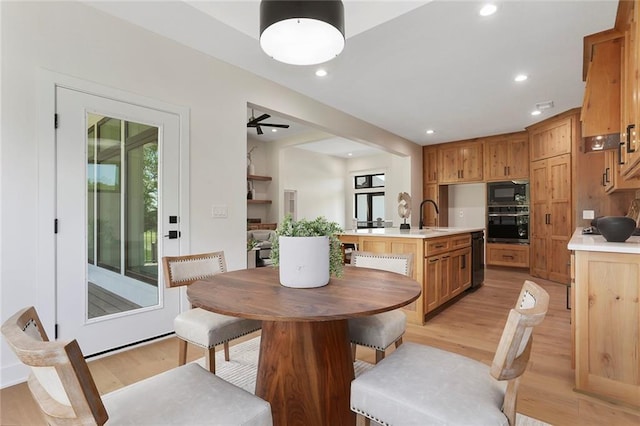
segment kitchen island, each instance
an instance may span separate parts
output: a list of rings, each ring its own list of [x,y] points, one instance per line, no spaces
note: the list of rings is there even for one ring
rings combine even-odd
[[[572,250],[571,261],[572,293],[572,334],[575,369],[576,390],[607,400],[629,404],[637,409],[640,405],[640,237],[633,236],[623,243],[609,243],[601,235],[582,235],[582,228],[577,228],[567,247]]]
[[[430,227],[422,229],[401,230],[397,228],[377,228],[346,231],[339,236],[343,244],[353,244],[361,251],[381,253],[413,253],[414,259],[413,278],[422,284],[422,294],[416,301],[402,308],[407,315],[407,321],[416,324],[424,324],[426,315],[461,295],[466,290],[471,287],[472,277],[471,232],[484,230],[481,228]]]

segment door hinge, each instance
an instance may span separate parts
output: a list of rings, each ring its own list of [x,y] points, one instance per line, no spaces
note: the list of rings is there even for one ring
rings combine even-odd
[[[57,129],[59,125],[58,116],[58,114],[56,113],[54,113],[54,128]]]
[[[58,218],[54,219],[54,234],[57,234],[58,232],[58,219],[56,219]]]
[[[54,327],[54,339],[57,340],[58,338],[58,324],[55,324]]]

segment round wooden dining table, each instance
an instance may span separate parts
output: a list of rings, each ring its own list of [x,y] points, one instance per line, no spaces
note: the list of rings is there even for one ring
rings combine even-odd
[[[356,416],[350,409],[350,383],[355,377],[349,342],[347,319],[366,316],[391,310],[407,305],[417,299],[421,292],[421,286],[412,278],[399,274],[374,269],[345,266],[343,276],[339,278],[332,277],[326,286],[308,289],[291,288],[280,285],[278,268],[266,267],[228,272],[190,284],[186,295],[193,306],[217,313],[262,321],[262,329],[255,394],[271,403],[274,425],[355,425]]]

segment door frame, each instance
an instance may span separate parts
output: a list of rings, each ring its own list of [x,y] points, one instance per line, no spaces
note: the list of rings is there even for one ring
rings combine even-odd
[[[189,195],[190,111],[188,107],[166,103],[155,99],[44,69],[38,69],[36,76],[36,130],[38,171],[37,184],[37,237],[35,257],[35,305],[47,334],[52,341],[55,335],[56,311],[57,307],[56,292],[56,239],[54,231],[54,224],[56,207],[56,136],[54,125],[54,115],[56,111],[56,87],[62,87],[106,98],[172,113],[179,117],[179,150],[180,154],[179,171],[180,178],[179,193],[179,211],[181,235],[179,246],[180,253],[188,253],[190,248]],[[189,306],[185,293],[181,291],[180,300],[181,309]]]

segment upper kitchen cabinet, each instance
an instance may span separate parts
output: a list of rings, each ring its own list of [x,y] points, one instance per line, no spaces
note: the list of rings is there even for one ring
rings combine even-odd
[[[586,77],[586,85],[581,114],[582,130],[582,137],[595,137],[613,134],[617,137],[620,131],[621,64],[621,47],[623,43],[622,34],[613,29],[603,32],[584,37],[585,61],[588,69]]]
[[[439,148],[439,162],[440,166],[439,183],[443,184],[473,182],[483,181],[483,143],[478,140],[441,144]]]
[[[621,73],[622,77],[621,110],[621,140],[624,145],[621,162],[621,173],[626,178],[632,178],[640,175],[640,143],[638,139],[638,131],[640,127],[640,51],[640,46],[638,40],[640,40],[640,5],[637,0],[632,2],[620,2],[616,21],[617,29],[623,32],[624,36]]]
[[[497,181],[517,179],[528,179],[529,175],[529,145],[527,131],[486,138],[484,141],[484,179],[487,181]]]
[[[423,168],[424,184],[433,184],[438,182],[438,150],[437,146],[424,146],[423,149]]]
[[[573,116],[559,119],[552,119],[544,121],[545,125],[534,125],[529,128],[530,157],[530,161],[535,161],[552,157],[564,154],[570,154],[572,146],[573,126]]]

